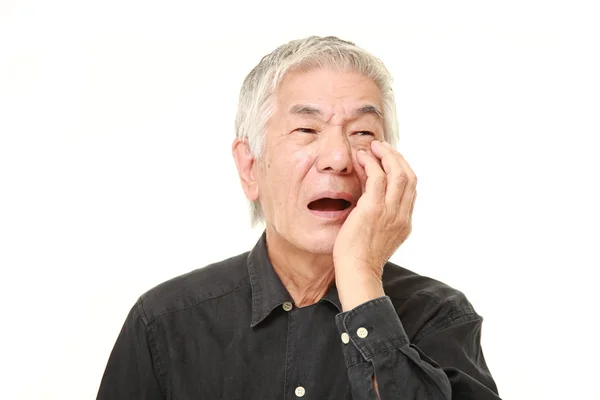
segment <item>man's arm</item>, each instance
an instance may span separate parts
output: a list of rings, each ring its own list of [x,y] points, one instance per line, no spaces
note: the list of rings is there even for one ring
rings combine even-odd
[[[347,333],[350,341],[342,346],[354,400],[369,399],[411,399],[418,400],[445,399],[500,400],[494,381],[485,364],[480,344],[481,317],[472,311],[464,312],[458,311],[439,319],[437,323],[418,335],[414,343],[410,343],[403,326],[389,298],[385,296],[367,302],[349,311],[336,315],[336,321],[340,334]]]
[[[371,140],[369,153],[361,148],[356,154],[358,164],[363,167],[366,178],[365,188],[355,207],[346,218],[336,238],[333,250],[336,284],[344,313],[336,315],[336,323],[343,337],[343,342],[350,342],[343,349],[355,399],[377,399],[376,389],[382,399],[410,398],[415,399],[498,399],[493,382],[486,369],[471,367],[483,365],[479,343],[472,340],[480,329],[481,322],[475,313],[450,318],[451,324],[445,327],[434,325],[439,330],[431,331],[419,342],[411,344],[389,298],[384,295],[382,276],[384,265],[410,234],[412,227],[412,216],[416,199],[417,177],[407,161],[390,144],[383,141]],[[429,358],[416,344],[426,347],[428,343],[438,348],[438,364]]]
[[[160,375],[155,366],[156,362],[150,349],[151,333],[143,315],[142,304],[138,301],[128,315],[109,358],[100,386],[97,398],[99,400],[159,400],[164,398],[158,379]]]

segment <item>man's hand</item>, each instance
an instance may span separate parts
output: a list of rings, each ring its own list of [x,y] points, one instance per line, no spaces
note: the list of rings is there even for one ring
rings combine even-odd
[[[336,284],[344,312],[365,302],[384,295],[382,280],[383,267],[387,261],[410,234],[412,225],[411,219],[415,201],[417,178],[408,164],[400,154],[387,143],[373,140],[371,144],[372,151],[377,158],[363,151],[358,152],[357,157],[359,164],[364,167],[367,177],[365,189],[354,210],[350,213],[339,232],[334,245],[333,254]]]

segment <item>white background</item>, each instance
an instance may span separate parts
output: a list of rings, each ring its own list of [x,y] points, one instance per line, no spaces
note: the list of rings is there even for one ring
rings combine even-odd
[[[248,210],[230,152],[237,98],[243,78],[261,57],[286,41],[310,35],[336,35],[357,43],[382,59],[394,76],[401,130],[400,149],[420,179],[412,234],[391,261],[445,282],[465,292],[485,321],[482,341],[486,358],[504,399],[600,399],[597,278],[599,241],[598,149],[600,97],[599,17],[590,2],[518,1],[385,2],[373,1],[231,2],[173,1],[0,1],[0,289],[3,399],[94,399],[108,356],[128,311],[140,294],[169,278],[251,249],[261,232],[249,228]]]

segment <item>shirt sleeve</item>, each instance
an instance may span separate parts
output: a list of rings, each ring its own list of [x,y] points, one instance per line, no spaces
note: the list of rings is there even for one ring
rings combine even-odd
[[[138,301],[127,317],[109,358],[99,389],[97,400],[157,400],[165,398],[161,389],[158,377],[160,376],[157,366],[158,361],[153,355],[151,350],[152,340],[152,335],[145,319],[141,302]]]
[[[446,316],[425,333],[418,335],[415,343],[411,343],[389,297],[384,296],[362,304],[351,310],[337,315],[335,321],[342,338],[342,348],[354,400],[378,399],[373,384],[373,376],[377,381],[379,398],[384,400],[401,399],[493,400],[500,399],[494,382],[483,359],[480,342],[481,317],[473,312],[455,314]]]

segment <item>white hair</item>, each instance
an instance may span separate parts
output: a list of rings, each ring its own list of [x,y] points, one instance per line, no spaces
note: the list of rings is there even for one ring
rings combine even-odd
[[[351,42],[331,36],[325,37],[311,36],[306,38],[292,41],[280,46],[271,53],[263,57],[246,77],[241,88],[235,124],[236,137],[247,138],[249,148],[254,159],[260,162],[264,147],[267,122],[275,110],[274,92],[286,73],[292,70],[308,70],[316,68],[328,68],[337,71],[352,70],[372,80],[379,88],[382,94],[384,123],[384,139],[395,147],[398,140],[398,126],[395,103],[392,87],[392,77],[384,65],[380,60]],[[264,221],[264,213],[258,200],[250,203],[251,227]]]

